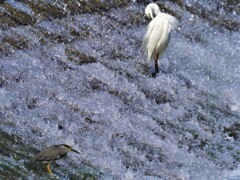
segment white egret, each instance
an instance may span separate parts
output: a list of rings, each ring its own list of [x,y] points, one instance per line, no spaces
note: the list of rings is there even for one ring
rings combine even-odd
[[[152,74],[154,77],[158,72],[159,74],[158,63],[158,59],[162,56],[168,45],[170,40],[171,33],[176,27],[177,23],[177,19],[174,17],[168,14],[161,12],[158,5],[154,3],[151,3],[146,7],[145,12],[148,17],[152,19],[148,26],[147,25],[147,29],[143,42],[143,48],[145,52],[147,55],[149,61],[154,59],[155,63],[155,70]]]

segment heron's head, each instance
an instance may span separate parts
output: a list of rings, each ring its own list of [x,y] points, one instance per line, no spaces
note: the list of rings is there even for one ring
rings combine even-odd
[[[160,10],[158,5],[154,3],[150,3],[150,5],[149,3],[145,9],[145,13],[148,17],[153,19],[154,18],[160,13]]]
[[[61,145],[64,146],[67,150],[68,151],[72,151],[76,153],[80,154],[78,151],[74,150],[71,146],[64,144]]]

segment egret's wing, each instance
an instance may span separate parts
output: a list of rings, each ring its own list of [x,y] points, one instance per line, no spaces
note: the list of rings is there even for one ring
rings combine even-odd
[[[147,29],[147,30],[144,37],[144,44],[146,45],[148,41],[149,38],[154,26],[154,23],[151,23],[154,21],[152,20],[148,25],[146,29]]]
[[[169,26],[170,24],[169,30],[170,32],[176,29],[178,23],[177,19],[173,16],[169,16],[168,20],[169,22]]]
[[[149,60],[154,59],[156,54],[157,52],[159,56],[159,57],[163,54],[170,40],[170,36],[172,31],[176,28],[177,22],[176,18],[168,14],[164,13],[160,13],[151,21],[147,27],[147,29],[143,42],[143,46],[144,50],[147,55]]]
[[[148,54],[147,53],[147,45],[149,37],[149,34],[151,34],[152,28],[150,28],[150,23],[149,23],[146,29],[147,29],[145,35],[144,34],[143,45],[143,49],[144,53]]]
[[[163,33],[163,26],[164,22],[163,19],[159,18],[158,19],[158,16],[151,21],[147,28],[147,31],[144,38],[143,45],[144,49],[147,54],[149,60],[154,58],[155,48],[156,48],[159,41],[160,40]]]
[[[162,31],[163,30],[161,38],[158,42],[157,45],[157,50],[159,57],[160,58],[162,54],[163,54],[167,47],[170,41],[171,32],[176,28],[177,22],[176,18],[170,15],[165,13],[161,13],[161,16],[158,17],[163,21],[161,29],[162,27]]]

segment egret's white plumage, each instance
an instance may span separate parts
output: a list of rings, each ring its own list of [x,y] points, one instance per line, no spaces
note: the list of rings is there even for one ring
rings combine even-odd
[[[158,59],[164,52],[169,44],[171,33],[175,28],[177,23],[177,19],[174,17],[168,14],[160,12],[158,5],[154,3],[151,3],[146,7],[145,12],[148,17],[152,19],[148,26],[147,25],[147,29],[143,42],[143,46],[145,53],[146,53],[149,60],[155,60],[155,72],[152,74],[154,75],[159,72],[158,69]]]

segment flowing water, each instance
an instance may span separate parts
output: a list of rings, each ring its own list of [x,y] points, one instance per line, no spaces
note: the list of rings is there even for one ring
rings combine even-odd
[[[0,5],[0,108],[0,179],[138,179],[240,179],[240,66],[240,2],[227,0],[197,1],[180,0],[176,1],[156,1],[162,10],[177,17],[179,26],[172,36],[168,49],[160,60],[160,72],[155,79],[150,76],[150,69],[152,65],[142,53],[142,40],[149,20],[144,15],[144,8],[151,1],[103,0],[78,0],[68,1],[46,0],[37,1],[21,0],[1,0]],[[81,151],[80,155],[72,153],[51,165],[54,176],[47,175],[46,166],[32,161],[32,156],[46,147],[62,143],[70,145],[75,149]]]

